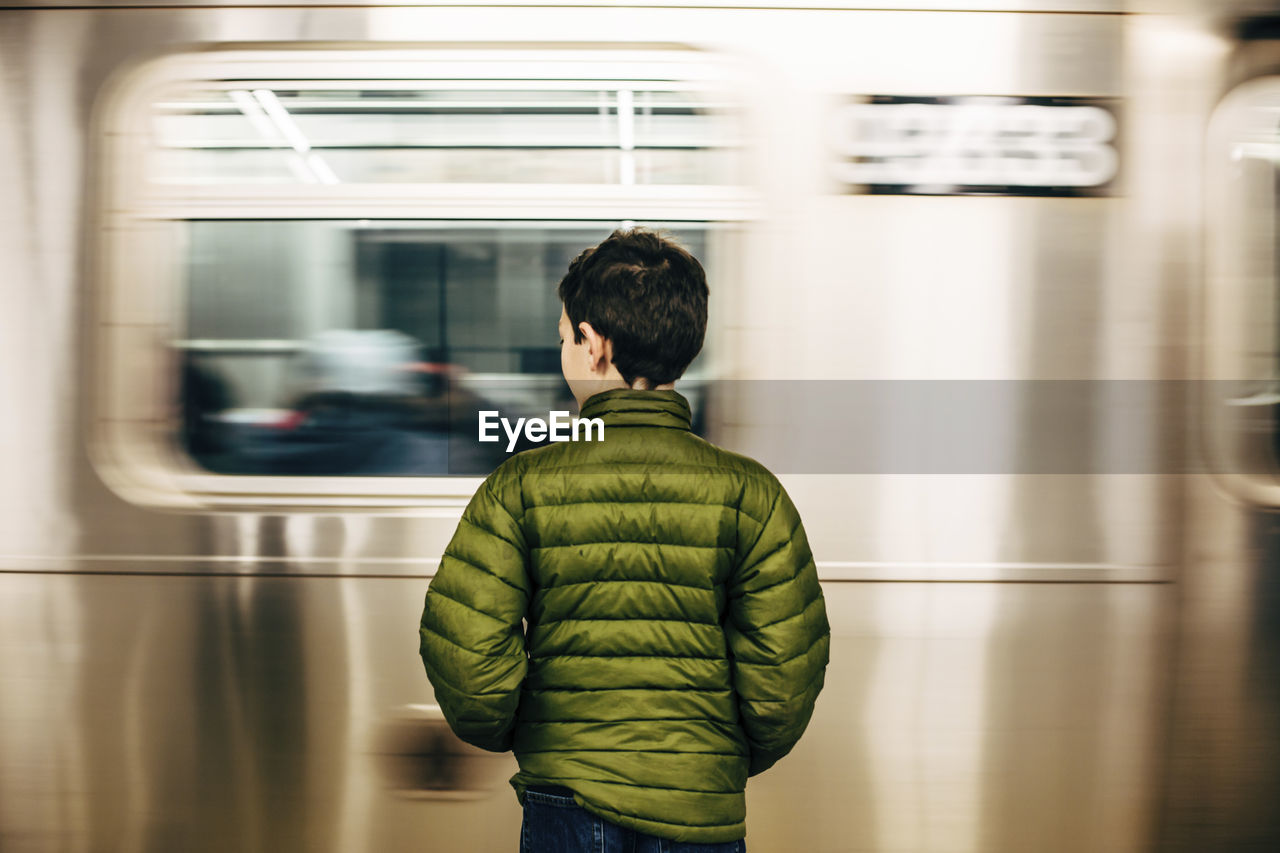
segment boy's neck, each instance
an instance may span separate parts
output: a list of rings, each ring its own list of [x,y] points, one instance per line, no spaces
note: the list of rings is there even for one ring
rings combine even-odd
[[[638,376],[633,383],[628,383],[619,375],[618,377],[599,380],[578,402],[580,407],[585,404],[586,400],[595,395],[606,391],[617,390],[664,391],[674,390],[674,382],[651,387],[648,386],[648,380]]]
[[[628,385],[620,380],[620,387],[628,388],[632,390],[642,390],[661,391],[674,390],[674,382],[655,386],[650,386],[645,378],[639,377],[632,383]]]

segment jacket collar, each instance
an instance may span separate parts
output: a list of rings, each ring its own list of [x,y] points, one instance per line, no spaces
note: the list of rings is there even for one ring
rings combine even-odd
[[[601,418],[606,426],[653,426],[687,430],[691,429],[691,415],[688,401],[675,390],[657,391],[619,388],[598,393],[587,399],[580,412],[580,418]]]

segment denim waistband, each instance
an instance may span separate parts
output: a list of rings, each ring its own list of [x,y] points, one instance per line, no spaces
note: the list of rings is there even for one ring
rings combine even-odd
[[[531,785],[526,788],[527,791],[563,796],[573,797],[575,793],[572,789],[563,786],[551,785]]]

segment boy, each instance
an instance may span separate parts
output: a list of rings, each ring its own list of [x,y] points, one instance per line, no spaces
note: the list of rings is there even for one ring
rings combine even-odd
[[[689,405],[672,386],[701,348],[707,320],[707,287],[702,267],[686,250],[654,233],[635,229],[615,233],[574,260],[560,285],[562,368],[583,417],[604,420],[604,441],[557,443],[512,456],[486,480],[468,506],[427,593],[420,633],[422,658],[446,720],[461,739],[494,752],[513,748],[521,768],[511,782],[525,808],[521,853],[570,853],[598,849],[669,850],[744,851],[746,780],[789,752],[809,722],[828,662],[829,630],[822,593],[798,513],[774,476],[750,459],[717,448],[691,433]]]

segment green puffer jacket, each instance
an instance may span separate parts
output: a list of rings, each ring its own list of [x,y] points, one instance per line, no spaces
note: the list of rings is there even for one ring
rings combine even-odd
[[[594,395],[580,415],[605,421],[604,440],[557,443],[514,456],[492,473],[472,499],[429,587],[420,627],[420,652],[446,720],[463,740],[493,751],[514,750],[521,769],[511,781],[521,801],[529,784],[567,785],[585,809],[618,825],[679,841],[713,844],[745,837],[745,783],[791,750],[809,722],[829,658],[829,630],[821,588],[798,513],[775,477],[755,461],[714,447],[690,432],[689,404],[675,391],[621,390]]]

